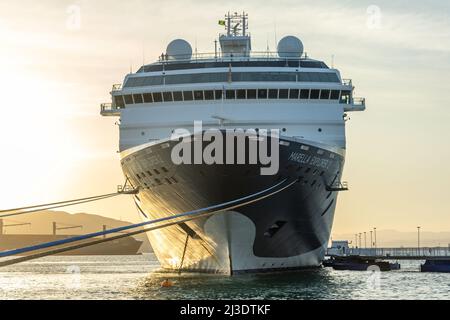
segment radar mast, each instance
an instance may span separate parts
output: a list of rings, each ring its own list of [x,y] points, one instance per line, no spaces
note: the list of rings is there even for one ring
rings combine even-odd
[[[221,48],[223,55],[227,57],[247,57],[250,55],[251,47],[251,40],[250,36],[247,31],[248,27],[248,14],[245,13],[239,14],[236,12],[233,14],[228,13],[225,17],[225,20],[218,21],[220,22],[218,23],[225,26],[226,34],[221,34],[219,37]]]

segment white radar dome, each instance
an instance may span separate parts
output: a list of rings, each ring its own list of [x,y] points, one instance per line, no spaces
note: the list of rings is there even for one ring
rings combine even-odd
[[[302,56],[304,47],[302,42],[301,41],[301,40],[294,36],[284,36],[278,43],[277,50],[279,57],[284,58],[297,58]]]
[[[177,39],[170,42],[167,47],[166,52],[167,55],[169,60],[187,60],[191,58],[192,56],[192,48],[190,44],[186,41],[182,39]]]

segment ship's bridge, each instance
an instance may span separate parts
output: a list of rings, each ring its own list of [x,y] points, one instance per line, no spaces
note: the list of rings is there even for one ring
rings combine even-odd
[[[177,39],[169,43],[166,52],[160,56],[157,62],[142,66],[136,73],[128,74],[121,85],[114,85],[112,91],[112,103],[101,105],[101,114],[119,116],[121,109],[152,103],[210,101],[216,100],[295,99],[301,102],[341,103],[346,105],[343,111],[357,111],[365,109],[365,99],[353,97],[353,85],[351,80],[342,79],[338,70],[328,67],[324,62],[312,59],[304,52],[302,42],[294,36],[286,36],[279,41],[276,52],[251,52],[251,37],[247,31],[248,25],[247,14],[227,14],[218,24],[225,25],[226,33],[219,36],[220,48],[215,40],[215,51],[211,53],[194,53],[189,43],[181,39]]]

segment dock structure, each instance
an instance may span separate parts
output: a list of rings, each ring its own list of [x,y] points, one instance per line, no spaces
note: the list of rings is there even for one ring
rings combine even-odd
[[[362,257],[371,260],[379,259],[388,260],[450,260],[450,247],[438,247],[404,248],[405,247],[397,248],[355,248],[343,247],[339,248],[333,247],[327,250],[326,256],[330,257],[345,256]]]

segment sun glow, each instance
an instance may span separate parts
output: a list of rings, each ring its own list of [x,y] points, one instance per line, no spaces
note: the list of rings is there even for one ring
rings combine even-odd
[[[3,182],[0,187],[2,198],[0,205],[2,208],[29,203],[58,198],[58,192],[65,180],[69,179],[70,173],[70,164],[67,159],[75,159],[81,155],[77,142],[77,138],[73,137],[65,122],[60,120],[69,114],[65,110],[64,93],[58,84],[52,83],[42,77],[28,73],[24,70],[3,67],[0,82],[0,86],[3,90],[2,100],[3,104],[2,117],[2,123],[0,127],[0,148],[2,152],[0,159],[0,165],[3,169],[2,178]],[[55,190],[48,190],[55,180]]]

